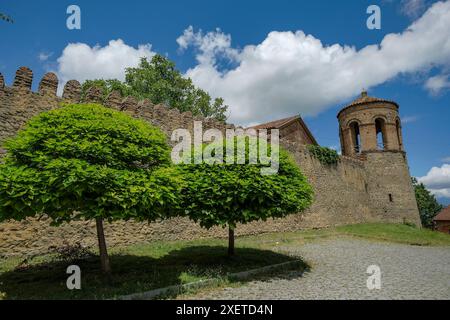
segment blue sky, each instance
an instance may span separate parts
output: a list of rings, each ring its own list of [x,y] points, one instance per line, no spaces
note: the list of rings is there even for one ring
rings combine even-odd
[[[121,66],[133,64],[140,55],[164,54],[174,61],[180,70],[213,95],[222,95],[231,106],[230,119],[241,124],[255,123],[300,113],[321,145],[339,148],[337,113],[341,107],[354,98],[363,87],[368,89],[370,95],[398,101],[403,122],[403,133],[412,175],[419,177],[446,203],[450,202],[450,92],[450,26],[443,36],[437,27],[439,15],[447,17],[448,4],[425,0],[341,1],[164,1],[37,1],[3,0],[0,4],[0,11],[11,16],[15,23],[0,22],[0,37],[2,41],[0,56],[0,71],[4,76],[7,84],[11,84],[16,70],[20,66],[28,66],[35,72],[34,88],[45,71],[55,71],[62,82],[72,78],[80,80],[95,77],[121,77]],[[71,3],[81,7],[81,30],[68,30],[66,26],[66,9]],[[367,7],[375,3],[381,7],[381,30],[370,30],[366,27]],[[416,21],[422,21],[414,30],[411,41],[403,32]],[[347,77],[345,71],[356,69],[360,72]],[[423,18],[432,8],[436,17]],[[117,55],[113,63],[104,59],[112,55]],[[372,48],[366,46],[379,44],[383,41],[384,45]],[[332,45],[337,45],[334,53]]]

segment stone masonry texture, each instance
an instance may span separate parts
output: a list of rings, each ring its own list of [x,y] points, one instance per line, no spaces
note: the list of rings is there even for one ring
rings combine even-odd
[[[324,165],[310,155],[304,144],[281,137],[281,142],[292,154],[302,171],[307,177],[315,192],[314,204],[307,211],[284,218],[238,226],[236,232],[237,236],[270,232],[291,231],[308,228],[320,228],[348,224],[385,221],[397,223],[408,222],[420,225],[420,221],[409,174],[405,153],[401,150],[379,151],[368,152],[363,158],[359,157],[343,156],[336,165]],[[30,69],[23,67],[17,71],[12,87],[6,86],[0,73],[0,144],[17,133],[32,116],[58,107],[64,102],[81,102],[81,86],[76,80],[67,81],[61,98],[56,95],[58,80],[55,74],[47,73],[40,82],[36,93],[31,90],[33,75]],[[50,226],[49,221],[44,218],[40,220],[30,219],[22,221],[7,221],[0,224],[0,256],[25,255],[33,255],[47,252],[49,247],[78,242],[87,246],[96,246],[95,223],[90,221],[79,221],[57,227]],[[202,229],[196,224],[182,217],[154,223],[118,222],[104,225],[108,246],[121,246],[158,240],[185,240],[212,237],[227,237],[227,231],[218,227],[208,230]],[[213,120],[194,116],[189,112],[182,113],[162,105],[153,105],[149,100],[137,101],[133,97],[122,98],[117,92],[113,92],[106,100],[105,105],[145,120],[158,127],[167,134],[169,144],[173,130],[180,128],[193,130],[194,121],[202,121],[204,130],[214,127],[223,131],[234,126]],[[100,90],[93,88],[86,95],[84,102],[101,102]],[[0,147],[0,156],[6,151]]]

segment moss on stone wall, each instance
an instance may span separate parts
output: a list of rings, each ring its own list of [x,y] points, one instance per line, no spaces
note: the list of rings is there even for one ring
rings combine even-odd
[[[339,155],[336,150],[331,149],[329,148],[316,145],[308,145],[307,147],[310,153],[319,160],[322,164],[327,165],[335,165],[338,163],[339,159]]]

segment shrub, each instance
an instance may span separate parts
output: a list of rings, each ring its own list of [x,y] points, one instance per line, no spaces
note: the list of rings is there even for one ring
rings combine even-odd
[[[83,260],[93,257],[94,253],[89,248],[84,246],[78,242],[74,244],[69,243],[65,242],[59,246],[53,246],[49,247],[49,253],[55,255],[55,260],[64,262],[68,264],[74,263]]]

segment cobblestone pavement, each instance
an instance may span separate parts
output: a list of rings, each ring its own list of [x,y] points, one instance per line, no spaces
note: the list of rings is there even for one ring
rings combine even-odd
[[[388,243],[372,242],[364,240],[344,238],[311,243],[303,246],[287,246],[279,249],[302,257],[311,266],[311,270],[302,274],[291,272],[280,277],[262,281],[252,281],[241,287],[217,289],[210,291],[204,291],[190,297],[194,299],[310,299],[450,299],[450,247],[422,247]],[[366,272],[369,265],[378,265],[381,270],[381,289],[369,290],[366,284],[369,276]]]

